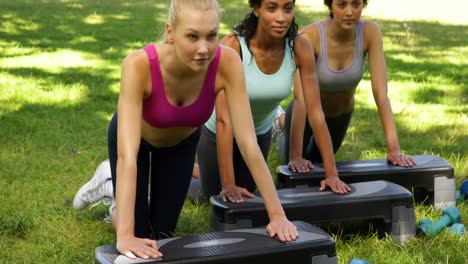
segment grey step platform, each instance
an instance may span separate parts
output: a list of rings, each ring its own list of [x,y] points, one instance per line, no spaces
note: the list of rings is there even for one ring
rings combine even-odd
[[[415,201],[429,204],[433,204],[436,209],[443,209],[450,206],[455,206],[456,200],[456,186],[453,166],[445,160],[439,157],[432,155],[418,155],[414,156],[417,166],[406,168],[389,164],[386,159],[378,159],[354,161],[337,162],[337,167],[340,178],[345,182],[349,183],[378,180],[386,180],[400,185],[414,192]],[[297,173],[290,171],[287,165],[282,165],[277,168],[278,181],[285,187],[308,186],[319,186],[320,182],[324,177],[324,173],[323,164],[314,164],[315,168],[307,173]]]
[[[326,232],[312,225],[299,221],[294,222],[299,231],[299,237],[296,241],[284,243],[276,239],[270,238],[267,234],[265,226],[253,228],[234,230],[223,232],[214,232],[205,234],[171,238],[157,241],[160,251],[164,254],[163,258],[146,260],[142,259],[132,260],[123,255],[119,254],[114,245],[106,245],[97,247],[95,251],[95,262],[104,264],[117,263],[123,264],[130,263],[169,263],[173,264],[186,263],[228,264],[232,263],[255,264],[261,263],[278,264],[285,264],[292,260],[298,264],[338,264],[334,241]]]
[[[352,191],[345,195],[336,194],[330,191],[319,191],[319,187],[308,187],[284,189],[278,190],[279,197],[288,219],[304,221],[313,224],[324,224],[337,223],[341,224],[362,223],[366,224],[375,222],[381,236],[386,233],[390,234],[395,242],[402,243],[415,236],[415,216],[413,199],[410,192],[397,184],[385,181],[371,181],[350,184]],[[228,230],[266,225],[269,222],[263,199],[256,193],[256,197],[251,199],[245,198],[243,203],[235,204],[222,201],[221,196],[214,196],[210,198],[211,210],[210,226],[214,231]]]

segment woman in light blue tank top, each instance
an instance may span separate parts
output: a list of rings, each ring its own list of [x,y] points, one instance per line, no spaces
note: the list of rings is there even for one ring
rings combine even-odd
[[[294,0],[276,0],[272,1],[250,0],[249,4],[253,11],[235,28],[234,32],[222,39],[220,43],[235,49],[242,58],[246,80],[246,86],[251,108],[258,144],[266,160],[270,148],[272,124],[280,102],[289,96],[293,84],[296,68],[301,74],[303,87],[308,90],[309,105],[308,112],[312,116],[311,121],[321,146],[323,156],[326,161],[325,168],[327,179],[323,184],[330,186],[336,193],[345,193],[350,190],[347,185],[340,181],[337,174],[331,142],[319,101],[319,95],[314,66],[309,62],[314,60],[312,50],[303,37],[297,35],[297,25],[294,21]],[[218,95],[216,105],[216,112],[203,127],[198,149],[198,160],[203,194],[203,198],[220,194],[224,200],[234,202],[243,202],[243,196],[253,197],[252,193],[256,188],[251,175],[245,164],[244,159],[238,150],[237,144],[232,133],[230,116],[227,112],[226,98],[222,95]]]
[[[365,58],[367,53],[370,70],[372,88],[387,143],[388,154],[387,159],[394,165],[409,167],[415,165],[414,158],[401,154],[396,128],[390,103],[387,93],[387,85],[386,68],[383,50],[381,32],[377,23],[360,20],[362,10],[367,4],[367,0],[324,0],[324,4],[330,9],[330,19],[305,26],[301,31],[302,35],[310,42],[314,50],[321,97],[321,102],[333,142],[334,153],[336,153],[341,145],[349,125],[354,106],[354,97],[355,91],[363,75]],[[305,114],[302,107],[296,107],[300,102],[292,101],[286,112],[284,148],[280,151],[293,170],[303,172],[307,171],[312,162],[321,162],[320,152],[316,146],[315,137],[308,126],[304,126]],[[289,142],[290,137],[296,140],[293,142]],[[300,86],[300,82],[295,82],[295,86]]]

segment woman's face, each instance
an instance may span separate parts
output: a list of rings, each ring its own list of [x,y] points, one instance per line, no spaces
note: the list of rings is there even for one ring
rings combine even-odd
[[[263,0],[260,6],[254,7],[254,13],[258,18],[258,26],[257,30],[262,30],[266,32],[270,35],[275,38],[284,38],[291,25],[292,21],[294,17],[294,2],[291,0]]]
[[[332,5],[333,21],[340,25],[344,29],[354,29],[355,26],[360,19],[363,8],[363,0],[333,0]]]
[[[218,44],[219,32],[219,19],[218,14],[215,9],[201,10],[187,7],[180,11],[178,21],[175,27],[168,26],[168,34],[174,46],[177,57],[188,67],[194,71],[201,71],[206,70],[209,64],[212,60]]]

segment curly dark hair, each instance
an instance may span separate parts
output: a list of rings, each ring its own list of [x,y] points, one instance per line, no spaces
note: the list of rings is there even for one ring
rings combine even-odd
[[[332,7],[333,0],[324,0],[324,5],[326,5],[327,6],[329,10],[329,14],[330,18],[333,18]],[[368,2],[367,0],[363,0],[363,3],[364,7],[367,6],[367,2]]]
[[[235,33],[241,36],[244,36],[247,43],[248,48],[250,40],[254,35],[256,31],[258,23],[258,19],[253,12],[248,13],[245,17],[234,29]],[[291,25],[287,32],[285,37],[289,39],[288,44],[293,52],[294,49],[294,39],[298,33],[298,25],[295,21],[295,18],[292,19]],[[249,0],[249,5],[251,8],[256,7],[260,7],[263,0]],[[293,4],[295,4],[295,0],[293,0]]]

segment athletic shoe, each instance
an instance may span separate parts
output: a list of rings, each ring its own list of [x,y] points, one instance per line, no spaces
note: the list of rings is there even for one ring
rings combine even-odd
[[[113,198],[113,191],[111,173],[109,160],[106,160],[98,166],[92,179],[82,186],[76,194],[74,198],[73,204],[73,208],[77,210],[82,210],[92,204],[91,208],[102,202],[106,205],[109,205]]]
[[[272,140],[275,141],[280,137],[283,133],[284,132],[279,123],[279,119],[284,115],[285,115],[285,112],[282,108],[280,104],[277,108],[277,111],[276,116],[273,122],[272,131]]]
[[[112,200],[109,207],[108,212],[104,218],[104,221],[107,223],[112,223],[112,216],[114,212],[115,204],[115,199],[112,199]]]

